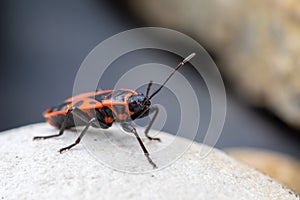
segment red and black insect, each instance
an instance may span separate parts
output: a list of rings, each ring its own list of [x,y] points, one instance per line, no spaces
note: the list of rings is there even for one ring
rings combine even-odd
[[[152,84],[152,80],[148,85],[146,95],[129,89],[108,90],[85,93],[72,97],[66,100],[60,105],[48,108],[44,113],[44,116],[48,123],[61,130],[58,134],[46,136],[37,136],[33,138],[34,140],[41,139],[46,139],[61,136],[64,132],[64,130],[77,126],[86,126],[74,143],[59,150],[60,153],[70,149],[79,143],[87,131],[90,126],[97,128],[101,128],[106,129],[112,126],[113,122],[118,122],[125,131],[134,134],[146,157],[150,164],[155,168],[157,167],[150,157],[148,152],[137,132],[135,128],[131,122],[136,119],[145,117],[152,113],[155,113],[144,132],[146,137],[150,140],[155,140],[160,141],[160,138],[154,138],[149,136],[148,133],[158,113],[158,107],[152,106],[150,101],[163,87],[172,76],[178,70],[193,57],[196,56],[194,52],[182,61],[157,90],[153,94],[149,96],[149,94]]]

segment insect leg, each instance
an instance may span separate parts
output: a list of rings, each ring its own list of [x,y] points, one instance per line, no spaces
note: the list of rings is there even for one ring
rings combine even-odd
[[[153,113],[154,111],[154,115],[153,117],[146,128],[144,132],[146,137],[150,140],[162,141],[161,140],[160,138],[151,137],[148,135],[149,131],[153,124],[158,114],[159,110],[160,109],[156,106],[154,106],[149,109],[149,113]]]
[[[90,125],[94,125],[95,127],[99,127],[99,124],[94,122],[97,122],[97,119],[95,117],[93,118],[88,117],[85,112],[84,112],[78,108],[75,107],[72,112],[74,117],[78,117],[79,118],[86,123],[86,125],[84,129],[74,143],[66,147],[59,150],[60,154],[61,153],[65,151],[70,149],[79,143],[81,143],[80,142],[82,138],[85,134],[90,126]]]
[[[72,114],[72,111],[76,108],[72,108],[68,110],[65,118],[60,129],[59,133],[54,135],[42,136],[37,136],[32,139],[34,140],[47,139],[60,136],[63,134],[67,124],[67,122]]]
[[[83,136],[84,136],[88,129],[90,125],[96,121],[96,118],[92,118],[91,121],[90,119],[84,129],[74,143],[70,145],[59,150],[60,154],[61,153],[70,149],[76,145],[79,144]]]
[[[138,141],[138,142],[142,149],[144,153],[144,154],[148,161],[153,167],[153,168],[157,168],[156,164],[153,162],[149,155],[149,153],[145,146],[144,145],[136,130],[132,125],[133,124],[127,123],[122,123],[121,125],[123,129],[127,132],[129,132],[133,133]]]

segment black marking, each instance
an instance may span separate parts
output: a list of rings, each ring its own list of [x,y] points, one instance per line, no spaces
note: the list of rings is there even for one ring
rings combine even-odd
[[[126,112],[125,113],[126,110],[124,105],[113,105],[114,108],[116,112],[116,114],[125,114]]]
[[[83,104],[83,100],[82,100],[80,101],[78,101],[75,105],[74,103],[73,107],[78,107],[82,105]]]
[[[105,120],[106,117],[110,117],[113,118],[113,117],[112,113],[110,109],[106,107],[105,107],[101,109],[95,109],[96,117],[97,121],[98,121],[101,128],[106,129],[110,127],[111,127],[113,122],[111,123],[106,123]]]
[[[51,108],[50,112],[53,112],[66,110],[66,109],[71,102],[65,102],[61,104],[53,107]]]
[[[112,95],[112,98],[115,100],[120,101],[124,101],[125,95],[132,92],[129,91],[119,90],[115,91]]]
[[[90,98],[92,98],[101,103],[103,100],[107,98],[107,95],[108,97],[110,93],[111,95],[111,92],[108,92],[100,94],[94,96],[90,96]]]

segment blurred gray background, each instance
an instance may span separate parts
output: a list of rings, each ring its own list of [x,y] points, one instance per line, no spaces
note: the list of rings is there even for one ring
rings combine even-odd
[[[23,1],[11,0],[4,0],[0,2],[1,16],[1,57],[0,61],[1,71],[0,80],[1,94],[1,112],[0,131],[36,122],[43,122],[42,113],[45,108],[59,103],[72,94],[73,84],[76,73],[82,61],[97,44],[109,37],[122,31],[133,28],[142,27],[143,23],[128,13],[126,7],[116,1],[84,0],[54,0],[50,1],[30,0]],[[246,146],[263,148],[283,152],[291,155],[300,158],[300,133],[289,128],[275,117],[266,111],[248,106],[242,102],[232,92],[227,86],[228,108],[226,122],[221,136],[217,144],[217,148]],[[150,62],[160,62],[170,65],[176,64],[181,59],[174,55],[170,55],[166,52],[148,50],[141,52],[136,52],[122,57],[112,64],[112,68],[107,72],[101,87],[107,89],[115,83],[110,77],[118,77],[124,70],[139,64]],[[210,105],[208,93],[199,77],[199,87],[201,91],[201,106],[203,112],[207,112],[207,116],[203,118],[204,122],[209,120],[210,114],[208,109]],[[177,105],[177,102],[167,104],[172,94],[166,89],[163,94],[154,99],[167,106]],[[164,130],[171,132],[177,129],[170,122],[178,120],[175,116],[168,121]],[[182,70],[188,78],[194,71]],[[201,135],[195,139],[201,142]],[[145,80],[146,85],[149,80]]]

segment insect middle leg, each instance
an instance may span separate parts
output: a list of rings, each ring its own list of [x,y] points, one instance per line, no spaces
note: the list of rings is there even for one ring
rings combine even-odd
[[[80,142],[82,138],[85,134],[92,123],[93,124],[95,121],[96,123],[96,118],[93,118],[89,120],[86,125],[84,129],[80,134],[79,136],[75,141],[75,142],[68,146],[60,149],[59,152],[61,153],[70,149],[80,143]]]
[[[92,125],[95,127],[100,128],[107,128],[111,126],[111,124],[106,124],[103,122],[96,119],[98,118],[95,117],[91,118],[87,116],[85,112],[84,112],[78,108],[74,108],[72,112],[74,117],[78,117],[81,120],[86,123],[86,125],[82,132],[81,132],[79,136],[75,141],[75,142],[70,145],[59,150],[60,154],[61,153],[70,149],[80,143],[81,140],[86,133],[89,127]],[[104,118],[106,116],[105,112],[101,112]]]

